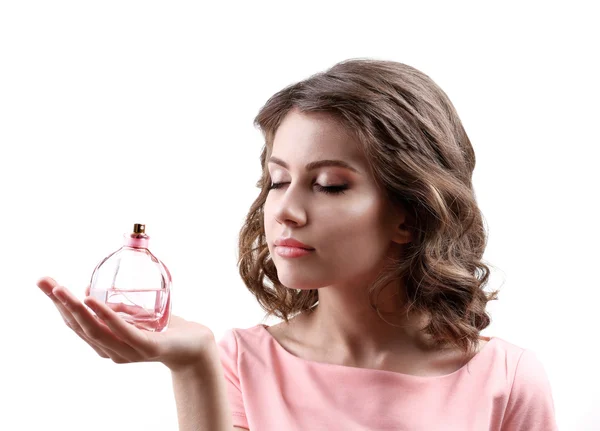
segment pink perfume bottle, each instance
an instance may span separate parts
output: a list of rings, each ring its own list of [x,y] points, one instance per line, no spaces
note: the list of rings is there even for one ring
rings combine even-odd
[[[90,286],[90,295],[109,306],[128,322],[141,329],[156,332],[161,332],[165,330],[169,322],[171,311],[171,276],[166,266],[149,251],[148,246],[150,237],[145,234],[145,224],[134,224],[133,233],[124,235],[124,245],[119,249],[102,260],[97,266],[92,274]]]

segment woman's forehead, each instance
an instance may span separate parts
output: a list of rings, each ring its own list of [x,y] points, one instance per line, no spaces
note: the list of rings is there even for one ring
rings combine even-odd
[[[324,159],[339,159],[348,163],[363,164],[364,158],[359,143],[355,137],[347,131],[345,126],[331,116],[324,113],[304,113],[297,111],[292,111],[284,119],[275,134],[273,142],[272,155],[289,163],[302,162]]]

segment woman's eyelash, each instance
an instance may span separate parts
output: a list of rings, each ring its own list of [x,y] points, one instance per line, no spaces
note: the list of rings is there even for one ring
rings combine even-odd
[[[349,187],[346,185],[325,187],[317,184],[315,184],[318,190],[324,193],[329,194],[344,194],[346,189]],[[277,189],[279,188],[284,184],[288,184],[286,183],[274,183],[270,185],[269,190],[273,189]]]

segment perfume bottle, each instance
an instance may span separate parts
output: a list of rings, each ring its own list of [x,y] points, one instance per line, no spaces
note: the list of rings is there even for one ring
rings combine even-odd
[[[166,329],[170,319],[171,309],[171,289],[172,279],[167,267],[148,250],[149,236],[145,234],[145,224],[134,224],[133,232],[124,234],[124,242],[123,246],[102,260],[96,267],[92,274],[89,295],[104,303],[115,311],[125,320],[141,329],[154,332],[162,332]]]

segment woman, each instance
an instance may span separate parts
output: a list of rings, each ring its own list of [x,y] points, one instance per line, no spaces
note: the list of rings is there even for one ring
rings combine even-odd
[[[103,356],[116,362],[161,361],[171,369],[181,429],[320,430],[556,430],[552,395],[544,369],[533,353],[496,337],[481,337],[480,332],[490,324],[486,303],[497,298],[497,292],[484,292],[490,269],[481,261],[487,239],[471,181],[475,163],[474,151],[449,98],[428,76],[409,66],[391,61],[347,60],[280,91],[268,100],[255,120],[265,136],[259,194],[240,233],[239,269],[242,279],[267,313],[284,319],[278,325],[229,330],[217,344],[209,328],[174,316],[166,333],[156,334],[141,331],[126,323],[109,308],[88,297],[83,301],[100,317],[96,320],[86,307],[48,277],[37,284],[54,300],[68,325]]]

